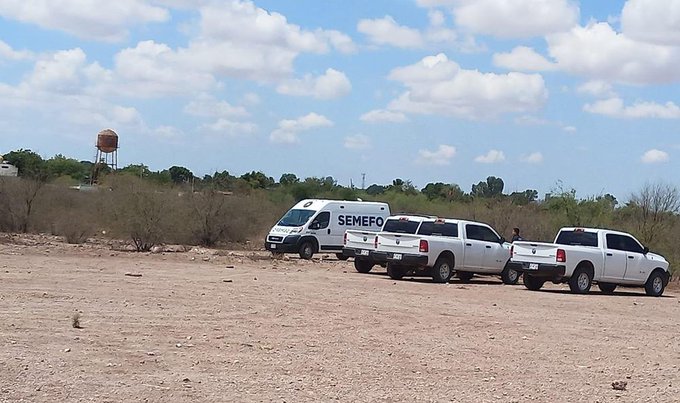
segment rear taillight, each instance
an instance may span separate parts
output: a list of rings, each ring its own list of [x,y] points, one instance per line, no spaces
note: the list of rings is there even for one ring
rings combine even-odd
[[[345,233],[343,239],[343,245],[346,245],[347,243],[347,233]]]
[[[377,249],[378,247],[378,236],[375,236],[374,241],[374,248]]]
[[[427,240],[420,240],[419,247],[419,252],[425,252],[423,253],[429,252],[429,245]]]
[[[562,263],[566,262],[566,254],[565,250],[561,249],[558,249],[556,255],[556,261],[558,262],[562,262]]]

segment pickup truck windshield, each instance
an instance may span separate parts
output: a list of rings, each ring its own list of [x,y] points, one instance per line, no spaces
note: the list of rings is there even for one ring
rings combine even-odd
[[[294,227],[302,226],[317,212],[314,210],[292,209],[288,211],[278,223],[279,226]]]
[[[400,233],[409,234],[415,234],[420,222],[416,221],[405,220],[397,219],[388,219],[385,223],[382,230],[384,232]]]
[[[574,245],[596,247],[598,246],[598,238],[597,233],[593,232],[577,231],[561,231],[559,234],[555,243],[563,245]]]

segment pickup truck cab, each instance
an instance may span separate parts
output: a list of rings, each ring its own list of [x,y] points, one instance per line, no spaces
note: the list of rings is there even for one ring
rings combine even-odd
[[[572,292],[584,294],[589,292],[594,281],[603,293],[612,293],[618,285],[644,287],[648,295],[660,297],[670,279],[669,264],[664,257],[650,252],[634,237],[628,233],[603,229],[581,228],[561,228],[556,237],[554,243],[544,243],[524,241],[513,242],[511,251],[511,268],[523,273],[525,287],[531,290],[539,290],[547,280],[556,283],[568,283]]]
[[[489,226],[483,223],[445,218],[423,220],[414,235],[380,232],[377,236],[377,246],[371,254],[376,259],[384,259],[387,263],[388,275],[394,279],[400,279],[407,274],[430,274],[435,282],[447,283],[455,272],[462,281],[469,281],[475,273],[484,274],[500,275],[505,284],[517,284],[519,273],[505,266],[510,258],[509,250],[510,245]]]
[[[344,237],[344,246],[342,252],[345,257],[353,257],[355,269],[361,273],[369,273],[375,265],[385,265],[386,263],[384,256],[377,256],[371,253],[377,248],[377,237],[378,231],[352,230],[346,230]],[[381,231],[398,234],[415,234],[423,221],[433,217],[407,214],[399,214],[386,218]]]

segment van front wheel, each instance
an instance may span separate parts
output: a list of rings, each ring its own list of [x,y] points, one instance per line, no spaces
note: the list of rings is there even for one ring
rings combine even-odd
[[[313,243],[309,241],[305,241],[300,245],[299,254],[300,258],[308,260],[312,258],[313,255],[315,250],[314,245]]]

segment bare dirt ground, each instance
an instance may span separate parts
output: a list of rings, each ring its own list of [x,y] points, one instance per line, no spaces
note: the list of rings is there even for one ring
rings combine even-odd
[[[566,287],[550,285],[542,292],[529,292],[522,286],[503,286],[497,278],[479,278],[468,284],[435,285],[425,279],[394,282],[382,274],[356,274],[351,262],[325,261],[269,260],[264,253],[235,252],[222,257],[204,249],[182,253],[144,254],[112,251],[106,243],[72,246],[44,237],[0,237],[0,401],[192,402],[249,401],[434,401],[489,402],[536,401],[555,402],[680,401],[680,291],[670,288],[662,298],[645,297],[642,290],[626,289],[613,295],[570,295]],[[72,315],[80,312],[82,329],[72,328]],[[613,390],[612,382],[626,381],[626,390]]]

